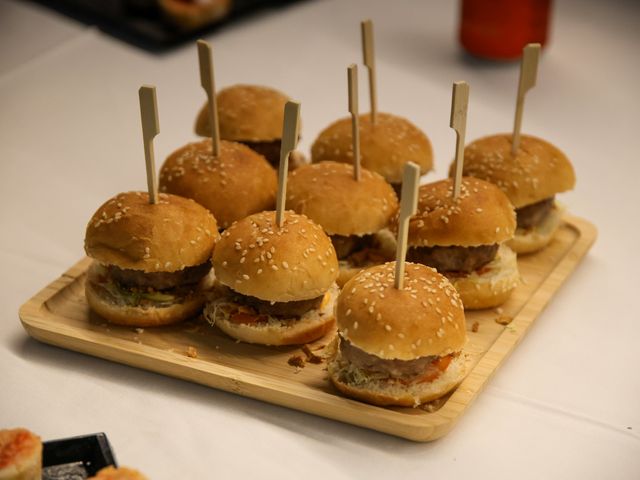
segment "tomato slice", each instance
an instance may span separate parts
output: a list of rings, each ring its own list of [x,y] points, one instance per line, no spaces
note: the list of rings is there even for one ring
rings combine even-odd
[[[267,320],[266,316],[243,312],[237,312],[230,315],[229,320],[230,322],[240,324],[245,324],[254,325],[263,322]]]

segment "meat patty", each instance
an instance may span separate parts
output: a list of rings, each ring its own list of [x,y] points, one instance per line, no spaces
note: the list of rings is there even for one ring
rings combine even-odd
[[[108,267],[109,273],[115,281],[127,287],[140,287],[144,288],[149,287],[158,290],[164,290],[182,286],[196,284],[211,270],[211,262],[206,262],[199,265],[187,267],[182,270],[174,272],[154,272],[146,273],[142,271],[127,269],[121,269],[112,265]]]
[[[407,260],[413,262],[420,263],[435,268],[440,272],[462,272],[469,273],[485,265],[494,259],[499,247],[498,243],[490,245],[483,245],[475,247],[461,247],[455,246],[441,247],[437,246],[433,247],[413,247],[408,250],[407,255]]]
[[[262,300],[252,296],[247,296],[234,292],[234,301],[250,307],[256,310],[258,314],[263,314],[275,317],[289,318],[294,317],[300,317],[309,311],[320,307],[324,295],[312,299],[287,302],[271,302]]]
[[[342,357],[355,367],[369,372],[383,374],[390,377],[397,378],[404,378],[418,376],[424,374],[428,367],[440,357],[432,356],[420,357],[414,360],[382,359],[374,355],[368,353],[353,345],[347,340],[340,338],[340,350]]]
[[[242,141],[241,142],[256,152],[265,157],[270,164],[277,170],[279,168],[281,144],[281,140],[273,140],[275,141],[263,142]],[[291,171],[306,163],[304,156],[300,152],[294,151],[289,155],[288,170]]]
[[[516,209],[517,221],[517,228],[527,229],[532,228],[540,224],[546,218],[553,208],[554,204],[554,197],[550,197],[539,202]]]
[[[360,237],[355,235],[346,236],[336,235],[331,235],[330,237],[339,260],[343,260],[345,259],[354,252],[368,247],[372,247],[374,236],[372,235],[365,235]]]

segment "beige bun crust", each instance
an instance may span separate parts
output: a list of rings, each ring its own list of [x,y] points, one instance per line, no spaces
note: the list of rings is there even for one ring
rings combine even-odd
[[[42,477],[42,444],[40,437],[26,429],[22,428],[17,428],[13,429],[4,429],[0,430],[0,480],[40,480]]]
[[[282,228],[276,225],[275,212],[269,211],[252,215],[235,223],[224,232],[213,254],[213,266],[217,280],[237,292],[267,301],[282,302],[315,298],[323,295],[338,277],[338,262],[335,250],[330,240],[321,227],[304,216],[285,210]]]
[[[216,96],[220,137],[225,140],[237,141],[268,142],[281,139],[284,116],[284,107],[289,98],[284,94],[274,89],[262,86],[240,84],[221,89]],[[207,103],[200,110],[197,118],[195,128],[196,134],[203,136],[211,136]]]
[[[185,30],[196,30],[212,23],[224,17],[229,13],[231,5],[231,0],[218,0],[207,2],[186,2],[179,0],[159,0],[159,5],[165,16],[170,22]]]
[[[223,140],[220,144],[220,154],[213,157],[211,140],[207,139],[200,142],[189,144],[177,150],[168,157],[160,170],[159,187],[161,191],[192,199],[212,212],[220,227],[224,229],[234,222],[254,213],[275,208],[275,203],[277,188],[277,173],[266,159],[243,144]]]
[[[368,403],[380,406],[394,406],[415,407],[443,396],[455,388],[464,378],[466,374],[466,359],[465,355],[458,355],[450,364],[444,373],[432,382],[426,382],[408,385],[397,384],[373,379],[364,384],[356,385],[345,382],[342,378],[343,369],[351,368],[337,359],[330,361],[328,365],[329,378],[336,388],[345,395]]]
[[[178,323],[196,315],[200,312],[205,301],[204,295],[197,293],[187,299],[182,303],[177,303],[167,307],[156,308],[152,307],[146,308],[114,304],[103,298],[93,287],[90,281],[85,283],[85,295],[90,308],[96,313],[109,322],[118,325],[138,327],[154,327]]]
[[[515,157],[511,153],[511,134],[500,134],[480,138],[465,147],[463,174],[483,179],[495,184],[504,191],[516,209],[541,201],[558,193],[573,189],[576,181],[573,166],[563,152],[553,145],[539,138],[527,135],[521,135],[520,147]],[[452,175],[454,166],[452,164],[450,172]]]
[[[433,269],[420,264],[406,263],[403,291],[394,287],[395,262],[389,262],[361,272],[346,283],[338,300],[336,314],[339,330],[344,338],[360,349],[384,359],[412,360],[421,357],[435,355],[441,356],[460,351],[466,342],[465,319],[463,305],[457,292],[448,280]]]
[[[465,276],[448,278],[458,292],[465,308],[471,310],[496,307],[504,303],[510,296],[519,283],[520,279],[517,263],[517,255],[509,248],[502,243],[493,261],[484,266],[487,271],[481,274],[474,272]]]
[[[334,312],[335,304],[339,291],[338,287],[334,284],[325,295],[329,297],[327,301],[323,301],[323,306],[319,309],[308,312],[298,320],[289,325],[278,324],[256,325],[232,323],[224,316],[211,316],[211,302],[205,309],[205,315],[209,321],[230,337],[248,343],[274,346],[297,345],[308,343],[323,337],[335,329],[335,319]]]
[[[518,254],[524,254],[536,252],[547,246],[551,241],[557,230],[562,222],[562,209],[555,204],[553,208],[541,224],[538,225],[534,228],[525,230],[521,229],[517,229],[514,238],[507,242],[507,245]]]
[[[301,166],[289,174],[286,203],[286,208],[305,215],[315,222],[321,225],[328,234],[346,236],[372,234],[386,227],[398,207],[398,201],[393,188],[378,174],[361,168],[361,180],[355,180],[352,165],[330,161]]]
[[[359,117],[360,125],[360,143],[361,165],[365,168],[380,174],[390,183],[397,184],[401,183],[405,163],[411,161],[419,165],[421,175],[431,170],[433,166],[433,154],[431,144],[427,136],[409,121],[401,117],[385,113],[378,113],[375,124],[371,124],[371,118],[369,114],[364,114]],[[313,144],[311,150],[312,162],[316,163],[321,161],[330,160],[339,162],[352,163],[352,130],[351,117],[346,117],[335,122],[322,131]]]
[[[87,255],[104,264],[115,265],[120,268],[138,270],[146,272],[173,272],[208,261],[219,235],[216,220],[208,210],[192,200],[173,195],[161,193],[157,204],[149,204],[147,192],[128,192],[119,194],[104,203],[96,212],[87,225],[85,239],[85,250]]]
[[[479,179],[463,176],[460,195],[455,202],[452,197],[453,181],[448,179],[420,186],[417,213],[410,220],[408,240],[409,246],[461,246],[466,247],[499,243],[512,238],[516,227],[516,215],[513,207],[504,193],[494,185]],[[397,221],[392,225],[397,231]]]
[[[125,467],[117,467],[109,466],[100,470],[94,477],[91,477],[87,480],[148,480],[147,477],[142,474],[137,470]]]

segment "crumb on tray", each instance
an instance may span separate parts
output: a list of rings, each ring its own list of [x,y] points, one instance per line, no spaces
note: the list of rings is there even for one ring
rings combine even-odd
[[[287,362],[288,364],[297,368],[304,368],[305,364],[303,358],[299,355],[294,355],[289,358]]]
[[[313,353],[309,347],[309,346],[305,344],[305,345],[302,346],[302,350],[306,357],[306,362],[314,364],[318,364],[322,363],[323,359],[319,356]]]
[[[475,333],[478,332],[479,328],[479,323],[480,322],[476,321],[472,324],[471,331]]]
[[[198,356],[198,352],[196,348],[192,346],[188,346],[186,350],[186,355],[191,358],[197,358]]]
[[[513,319],[512,317],[505,315],[500,315],[495,319],[496,323],[497,323],[501,325],[506,325],[510,324]]]

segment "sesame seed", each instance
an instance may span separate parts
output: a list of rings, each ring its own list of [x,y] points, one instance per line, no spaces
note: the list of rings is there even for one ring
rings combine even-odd
[[[243,279],[248,280],[249,280],[250,277],[248,276],[250,275],[244,274],[243,275]]]
[[[275,271],[279,270],[277,269],[279,268],[275,265],[271,265],[271,268]]]
[[[391,331],[391,326],[388,324],[386,324],[384,328],[385,328],[386,331]]]

